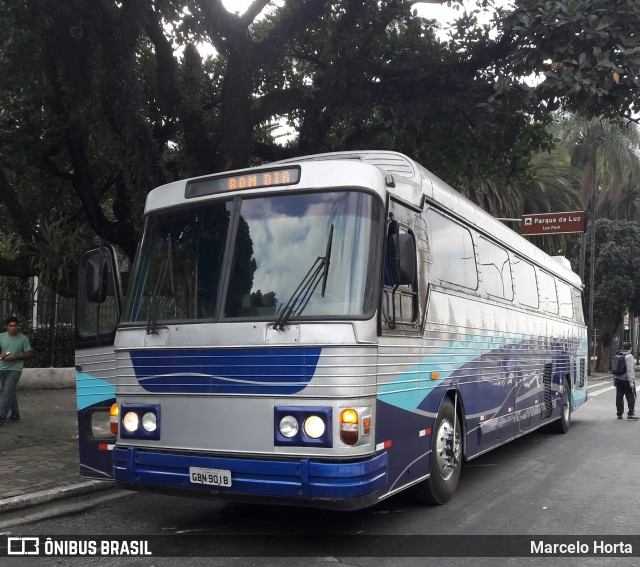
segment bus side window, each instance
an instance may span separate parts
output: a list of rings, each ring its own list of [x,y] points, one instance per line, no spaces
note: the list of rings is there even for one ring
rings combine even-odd
[[[482,237],[478,241],[478,253],[481,270],[484,289],[489,295],[509,300],[513,300],[513,290],[512,277],[509,257],[507,251],[501,247]]]
[[[515,289],[515,294],[520,304],[537,309],[539,305],[538,291],[536,273],[534,267],[529,263],[516,256],[513,260],[512,265],[514,275]]]
[[[573,303],[571,294],[571,290],[568,284],[561,281],[557,281],[557,287],[559,307],[559,312],[562,317],[570,319],[573,319]]]
[[[538,271],[539,293],[539,299],[541,308],[545,311],[554,314],[558,314],[558,303],[555,278],[546,272],[540,270]]]
[[[573,304],[573,310],[575,321],[580,324],[585,324],[584,310],[581,293],[578,289],[571,288],[571,292]]]
[[[433,264],[435,275],[442,281],[474,290],[478,288],[478,273],[473,240],[471,234],[467,228],[429,208],[427,212],[427,219]]]

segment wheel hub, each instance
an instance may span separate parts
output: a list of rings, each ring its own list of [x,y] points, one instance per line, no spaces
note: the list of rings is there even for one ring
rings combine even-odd
[[[436,450],[435,460],[439,473],[444,480],[448,480],[452,476],[460,462],[461,454],[461,448],[460,435],[459,431],[455,431],[451,423],[445,419],[441,423],[437,433]]]

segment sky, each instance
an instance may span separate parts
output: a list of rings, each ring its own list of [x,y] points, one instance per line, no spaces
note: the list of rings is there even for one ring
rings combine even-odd
[[[445,23],[450,22],[460,10],[447,6],[446,2],[443,4],[430,4],[432,3],[417,4],[415,8],[421,16],[436,19]],[[243,13],[247,8],[251,4],[252,0],[223,0],[223,4],[229,11]],[[478,0],[464,0],[463,4],[470,9],[478,4]],[[506,4],[507,0],[497,3],[501,4]]]

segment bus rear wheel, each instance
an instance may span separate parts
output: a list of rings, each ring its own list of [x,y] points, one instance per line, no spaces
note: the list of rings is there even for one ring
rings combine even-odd
[[[431,445],[431,468],[430,477],[416,487],[418,499],[423,503],[440,505],[450,500],[453,496],[456,490],[460,476],[462,460],[462,440],[460,424],[452,401],[448,397],[443,400],[435,422]]]
[[[564,434],[568,432],[571,422],[571,410],[570,391],[571,387],[569,381],[565,380],[561,404],[561,418],[551,423],[550,425],[552,432]]]

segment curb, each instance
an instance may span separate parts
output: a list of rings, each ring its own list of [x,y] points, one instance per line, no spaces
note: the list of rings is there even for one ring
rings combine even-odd
[[[108,481],[92,480],[71,485],[63,486],[29,494],[20,495],[3,499],[0,499],[0,514],[10,511],[22,509],[50,502],[56,500],[114,487],[114,483]]]
[[[24,368],[22,372],[20,380],[17,387],[18,390],[55,389],[75,388],[76,375],[75,368]]]

